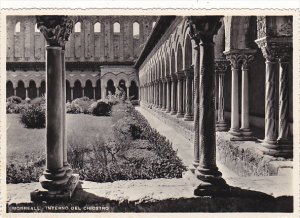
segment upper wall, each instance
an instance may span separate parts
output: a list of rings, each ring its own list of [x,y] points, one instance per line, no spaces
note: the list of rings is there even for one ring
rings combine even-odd
[[[138,56],[153,27],[153,23],[158,17],[150,16],[79,16],[78,19],[79,24],[76,29],[78,31],[72,33],[69,40],[66,44],[66,61],[72,62],[83,61],[108,62],[133,62]],[[36,27],[36,20],[34,16],[7,16],[7,62],[45,62],[45,47],[46,43],[44,37]],[[133,31],[133,26],[135,22],[138,27],[139,31]],[[116,31],[119,23],[119,31]],[[94,27],[96,31],[94,33]]]

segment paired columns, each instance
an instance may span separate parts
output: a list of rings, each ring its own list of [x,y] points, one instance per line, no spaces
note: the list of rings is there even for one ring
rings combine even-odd
[[[217,117],[216,130],[219,131],[227,131],[227,125],[225,120],[224,111],[224,86],[225,82],[224,79],[226,70],[228,66],[228,64],[225,58],[220,58],[222,59],[215,59],[215,71],[218,76],[218,100]]]
[[[177,114],[177,118],[181,118],[184,117],[183,106],[183,89],[184,73],[182,71],[178,71],[177,74],[177,80],[178,78],[177,87]]]
[[[46,51],[46,88],[47,100],[46,105],[47,113],[46,132],[47,130],[46,145],[46,169],[39,180],[42,188],[31,193],[31,201],[45,201],[67,199],[71,197],[77,185],[79,179],[79,175],[74,175],[67,161],[67,152],[65,125],[65,76],[64,51],[63,53],[65,41],[69,39],[68,38],[73,28],[74,20],[72,20],[66,16],[37,16],[37,23],[38,27],[45,37],[47,42]],[[56,31],[58,29],[61,31]]]
[[[289,139],[289,128],[288,87],[293,84],[288,84],[289,62],[292,51],[292,37],[269,38],[265,37],[255,41],[261,49],[266,61],[266,77],[265,106],[265,137],[263,141],[263,146],[268,149],[263,151],[264,153],[276,156],[292,156],[292,143]],[[277,126],[276,84],[276,74],[279,69],[279,105],[278,124]]]
[[[231,64],[232,76],[231,102],[231,127],[229,132],[234,136],[238,136],[238,138],[232,138],[235,140],[253,140],[253,137],[249,137],[252,133],[250,129],[249,118],[249,87],[248,85],[249,63],[253,60],[256,50],[250,49],[241,49],[237,50],[233,50],[225,52],[224,53]],[[239,115],[239,96],[238,79],[240,70],[242,73],[242,85],[241,94],[242,98],[241,113],[241,126],[240,128]]]

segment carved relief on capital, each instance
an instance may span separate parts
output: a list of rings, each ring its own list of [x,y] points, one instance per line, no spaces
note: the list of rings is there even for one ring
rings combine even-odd
[[[48,45],[53,46],[59,46],[64,48],[66,40],[67,42],[69,38],[69,37],[73,30],[74,23],[76,22],[76,17],[60,16],[36,16],[37,26],[37,27],[41,32],[44,36],[46,40]]]
[[[194,73],[193,68],[188,68],[190,69],[186,69],[183,71],[186,78],[191,79],[194,77]]]
[[[226,53],[225,56],[226,54],[226,58],[230,63],[232,69],[238,69],[242,63],[243,59],[243,54],[239,53]]]
[[[215,59],[215,71],[219,73],[225,72],[227,69],[229,65],[229,62],[224,58],[220,58],[222,59]]]
[[[275,62],[276,60],[280,60],[289,61],[291,56],[292,50],[292,43],[291,38],[272,38],[274,39],[269,39],[255,40],[258,45],[258,46],[262,51],[262,53],[266,60],[269,61]]]
[[[243,57],[242,64],[242,68],[245,69],[249,69],[250,62],[254,59],[254,54],[244,54]]]
[[[190,28],[190,35],[192,40],[195,40],[195,43],[199,45],[200,41],[204,43],[212,43],[213,41],[213,36],[217,33],[219,29],[222,25],[222,22],[219,20],[223,17],[221,16],[191,16],[187,17],[187,22]]]

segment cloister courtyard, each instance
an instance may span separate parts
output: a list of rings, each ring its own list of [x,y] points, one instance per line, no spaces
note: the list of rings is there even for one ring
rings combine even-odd
[[[7,16],[6,103],[7,152],[6,171],[7,195],[7,213],[23,212],[277,212],[292,213],[294,209],[294,127],[293,56],[293,16],[82,16]]]

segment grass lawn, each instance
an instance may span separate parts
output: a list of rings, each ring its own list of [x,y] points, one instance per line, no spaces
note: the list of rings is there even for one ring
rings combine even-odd
[[[26,156],[32,157],[36,155],[40,156],[45,154],[46,129],[30,129],[26,128],[20,123],[19,114],[7,114],[7,161],[16,163],[17,162],[23,162],[27,160]],[[113,138],[112,127],[112,122],[111,117],[100,117],[82,114],[67,114],[67,134],[68,140],[77,140],[78,143],[82,144],[87,143],[91,140],[95,139],[95,137],[103,137],[104,139]]]

